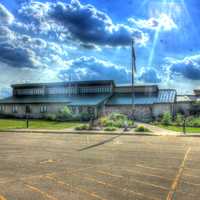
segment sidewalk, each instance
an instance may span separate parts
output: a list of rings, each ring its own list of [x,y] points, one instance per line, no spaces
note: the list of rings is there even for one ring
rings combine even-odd
[[[161,135],[180,135],[181,133],[182,132],[178,132],[169,130],[155,126],[150,124],[145,123],[141,123],[139,122],[136,124],[141,125],[142,125],[149,129],[153,132],[157,133]]]
[[[125,132],[124,133],[123,129],[119,129],[116,131],[109,131],[99,130],[101,131],[93,130],[86,130],[80,131],[82,130],[76,130],[72,128],[68,129],[61,129],[63,130],[57,129],[22,129],[0,129],[0,132],[7,132],[24,133],[40,133],[65,134],[94,134],[111,135],[139,135],[158,136],[161,134],[157,134],[156,132],[135,132],[132,130]]]

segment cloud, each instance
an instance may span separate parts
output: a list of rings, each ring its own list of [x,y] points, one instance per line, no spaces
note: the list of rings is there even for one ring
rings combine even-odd
[[[94,57],[87,57],[83,56],[78,59],[73,60],[69,62],[67,69],[63,69],[58,73],[58,77],[62,80],[71,80],[69,79],[76,80],[105,80],[105,79],[109,80],[113,79],[117,82],[123,83],[128,82],[130,81],[129,77],[129,73],[126,69],[122,67],[103,60],[100,60]]]
[[[199,80],[200,78],[200,55],[196,55],[192,56],[186,57],[182,59],[166,58],[165,60],[166,64],[165,64],[164,68],[168,73],[170,77],[171,78],[175,79],[177,75],[178,76],[181,76],[185,78],[187,78],[193,80]]]
[[[139,19],[137,20],[133,18],[130,18],[127,20],[137,27],[142,29],[159,30],[157,29],[164,31],[170,31],[178,28],[176,24],[172,18],[166,14],[164,13],[163,13],[157,18],[155,18],[153,17],[146,20]]]
[[[0,55],[0,59],[1,61],[11,65],[14,67],[20,67],[18,68],[29,67],[34,67],[34,63],[36,59],[35,56],[34,52],[28,49],[24,48],[19,48],[11,44],[7,43],[2,43],[0,46],[0,50],[1,54]]]
[[[4,25],[7,24],[8,25],[12,23],[14,19],[14,17],[0,2],[0,25]]]
[[[161,82],[161,78],[157,71],[155,69],[149,68],[142,68],[141,71],[140,76],[139,74],[138,80],[146,83],[159,83]]]
[[[20,9],[19,13],[25,22],[29,22],[31,20],[32,23],[28,26],[31,31],[36,33],[41,32],[51,32],[51,36],[63,40],[71,39],[72,40],[76,40],[82,43],[92,46],[92,45],[115,46],[125,46],[130,45],[131,38],[135,36],[136,42],[140,45],[146,45],[148,39],[148,35],[144,33],[140,30],[135,28],[132,28],[124,24],[115,24],[109,16],[105,13],[97,9],[93,6],[89,4],[83,5],[77,0],[73,0],[69,3],[65,3],[61,2],[56,3],[44,2],[46,3],[37,2],[33,2],[29,4],[25,5]]]

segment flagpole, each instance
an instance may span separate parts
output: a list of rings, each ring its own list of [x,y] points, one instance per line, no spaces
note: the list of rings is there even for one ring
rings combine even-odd
[[[131,43],[131,52],[132,50],[131,55],[131,61],[132,75],[131,73],[132,79],[131,78],[132,84],[132,118],[134,121],[134,112],[135,108],[134,101],[135,97],[134,90],[134,77],[136,68],[136,64],[135,62],[136,60],[134,46],[134,38],[132,38]]]

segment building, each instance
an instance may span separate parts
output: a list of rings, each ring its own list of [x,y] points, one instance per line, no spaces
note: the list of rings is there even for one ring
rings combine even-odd
[[[137,120],[146,121],[150,121],[153,117],[157,117],[161,115],[165,112],[175,113],[176,97],[177,97],[176,90],[170,89],[161,89],[156,85],[138,85],[134,86],[134,95],[132,93],[132,85],[117,85],[111,80],[106,80],[104,81],[88,81],[70,82],[25,84],[18,84],[12,85],[13,95],[10,97],[0,100],[0,113],[2,117],[6,115],[23,118],[28,114],[30,118],[41,118],[50,113],[55,113],[64,107],[67,106],[75,113],[87,112],[97,117],[113,112],[118,112],[130,115],[132,114],[132,97],[134,96],[134,100],[135,110],[134,115]]]
[[[183,113],[188,114],[188,112],[193,110],[194,109],[199,110],[200,113],[199,107],[195,108],[194,103],[196,102],[200,102],[200,89],[195,89],[193,92],[193,94],[187,95],[177,95],[176,106],[176,111],[174,112],[179,113]]]

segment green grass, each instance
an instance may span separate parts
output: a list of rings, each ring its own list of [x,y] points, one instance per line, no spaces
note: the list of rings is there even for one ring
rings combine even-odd
[[[58,129],[73,128],[81,124],[80,122],[57,122],[53,121],[39,120],[29,120],[29,128],[32,129]],[[22,129],[26,128],[26,120],[8,119],[0,119],[0,129]]]
[[[163,125],[158,125],[159,127],[164,128],[168,130],[170,130],[178,132],[183,132],[183,128],[178,126],[172,125],[167,126]],[[186,127],[186,133],[200,133],[200,128],[194,127]]]

